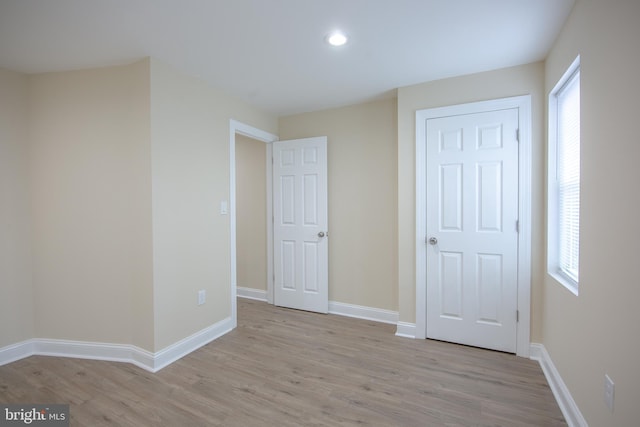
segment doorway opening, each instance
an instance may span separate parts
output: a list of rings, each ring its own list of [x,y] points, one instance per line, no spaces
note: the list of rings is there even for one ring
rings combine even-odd
[[[266,159],[270,159],[272,150],[271,143],[279,139],[276,135],[232,119],[230,119],[229,162],[230,178],[229,203],[230,225],[230,266],[231,288],[230,292],[231,314],[234,329],[237,325],[237,291],[238,285],[237,238],[237,222],[236,153],[236,140],[245,137],[251,140],[260,141],[266,144]],[[272,293],[273,285],[273,260],[272,253],[273,241],[272,224],[270,220],[272,213],[271,191],[272,185],[271,181],[272,175],[271,162],[265,160],[266,177],[265,181],[266,187],[266,253],[267,257],[266,262],[267,299],[269,303],[273,303]]]
[[[267,158],[267,143],[236,133],[236,236],[237,292],[239,296],[266,301],[267,297],[267,266],[267,225],[268,221],[267,202],[266,166]]]

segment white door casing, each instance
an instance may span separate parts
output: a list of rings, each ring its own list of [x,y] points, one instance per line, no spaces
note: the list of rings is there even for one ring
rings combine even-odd
[[[416,338],[428,337],[513,352],[525,357],[529,354],[530,250],[530,165],[531,157],[530,134],[530,96],[525,96],[417,111],[416,118]],[[430,237],[437,238],[437,244],[430,245],[426,240]],[[516,133],[518,129],[520,138],[518,143]],[[519,322],[515,319],[519,311]]]
[[[270,303],[272,303],[273,273],[273,259],[272,254],[273,240],[272,225],[271,221],[272,217],[272,202],[271,143],[278,140],[278,136],[236,120],[230,119],[229,127],[230,131],[229,148],[229,163],[230,179],[229,200],[230,246],[230,279],[231,290],[230,294],[231,316],[234,329],[237,325],[237,262],[236,239],[236,143],[236,134],[240,134],[266,143],[268,160],[266,165],[267,171],[266,183],[267,195],[267,274],[268,298]]]
[[[517,168],[518,152],[517,139],[518,109],[511,109],[430,119],[426,123],[427,171],[427,233],[429,246],[427,252],[427,337],[515,353],[516,341],[517,285],[517,230],[518,208]]]
[[[327,197],[327,137],[315,137],[296,140],[273,142],[273,193],[274,289],[274,305],[323,313],[328,313],[328,220]]]

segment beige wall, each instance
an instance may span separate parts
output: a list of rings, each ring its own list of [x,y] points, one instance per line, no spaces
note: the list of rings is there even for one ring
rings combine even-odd
[[[28,156],[28,80],[26,76],[5,70],[0,70],[0,347],[32,338],[34,334],[33,294],[31,260],[30,204],[29,197]]]
[[[550,91],[576,56],[581,54],[581,171],[580,284],[579,297],[570,293],[549,276],[545,276],[544,301],[544,343],[554,363],[590,426],[625,426],[638,425],[640,418],[640,342],[638,338],[640,290],[636,259],[640,253],[640,223],[638,219],[640,196],[637,186],[640,181],[640,147],[637,128],[640,94],[640,58],[638,54],[640,2],[630,0],[602,1],[579,0],[546,62],[546,91]],[[615,383],[615,408],[612,414],[606,407],[603,398],[604,375],[608,373]]]
[[[156,351],[176,342],[231,315],[230,250],[229,216],[219,214],[220,201],[229,201],[229,125],[231,117],[274,134],[277,129],[276,118],[251,107],[212,88],[200,80],[189,77],[158,61],[151,59],[151,112],[153,227],[153,249],[155,340]],[[206,290],[207,300],[205,305],[197,306],[197,290]]]
[[[132,343],[150,351],[153,346],[152,323],[151,208],[150,188],[149,99],[149,61],[142,61],[132,65],[82,71],[43,74],[30,77],[30,172],[34,246],[33,271],[35,295],[35,337],[116,343]]]
[[[237,231],[236,235],[237,263],[237,286],[267,291],[267,217],[266,164],[266,143],[236,134],[236,219]]]
[[[273,133],[278,129],[276,118],[251,107],[157,61],[148,59],[126,66],[28,76],[0,71],[0,110],[2,197],[0,224],[2,262],[11,264],[0,272],[2,283],[0,347],[34,337],[134,345],[155,352],[230,316],[230,250],[229,217],[218,214],[220,201],[229,199],[229,120],[233,118]],[[197,290],[207,290],[207,304],[197,307]]]
[[[542,285],[543,279],[541,271],[543,260],[542,244],[543,234],[543,161],[544,151],[542,122],[543,118],[543,98],[544,70],[542,62],[527,65],[430,82],[398,89],[398,201],[399,257],[399,298],[400,320],[411,323],[415,322],[415,232],[415,114],[417,110],[528,94],[532,95],[532,231],[532,254],[531,337],[532,341],[541,341]]]
[[[280,119],[280,140],[326,135],[328,139],[329,233],[329,299],[332,301],[398,311],[397,281],[396,184],[396,134],[396,99],[388,99],[358,105],[284,117]]]

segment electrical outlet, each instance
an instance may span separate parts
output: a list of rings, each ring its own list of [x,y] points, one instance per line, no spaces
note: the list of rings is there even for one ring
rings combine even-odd
[[[611,378],[607,375],[605,375],[604,390],[604,396],[605,402],[610,411],[613,411],[614,403],[614,383]]]
[[[205,303],[206,301],[206,291],[204,290],[199,290],[198,293],[198,305],[201,305]]]

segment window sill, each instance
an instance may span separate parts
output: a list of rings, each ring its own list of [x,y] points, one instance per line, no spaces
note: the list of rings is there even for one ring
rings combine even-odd
[[[573,294],[578,297],[578,283],[557,272],[553,272],[549,271],[548,274],[556,281],[563,286]]]

